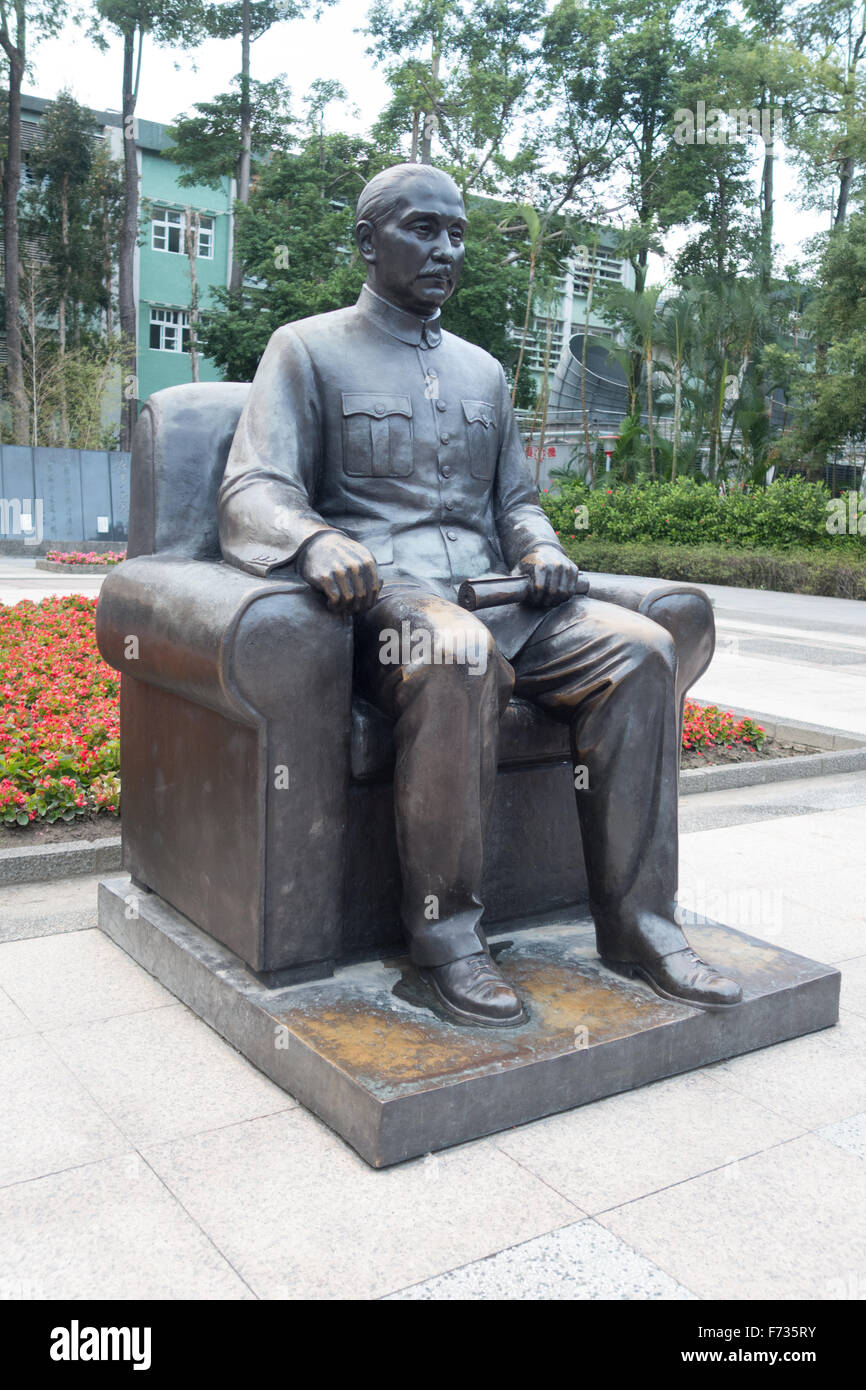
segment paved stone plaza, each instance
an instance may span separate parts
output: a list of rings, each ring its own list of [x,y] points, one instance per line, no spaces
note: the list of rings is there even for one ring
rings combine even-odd
[[[866,772],[685,797],[682,804],[681,889],[686,903],[769,941],[842,969],[840,1026],[388,1170],[375,1172],[314,1118],[252,1068],[96,929],[96,876],[3,888],[0,960],[0,1298],[382,1298],[863,1299],[866,1289]],[[866,731],[866,604],[715,589],[721,650],[696,692],[701,698],[849,730]],[[7,603],[61,589],[54,575],[36,575],[29,561],[0,563],[0,598]],[[99,581],[64,576],[62,590],[95,592]]]

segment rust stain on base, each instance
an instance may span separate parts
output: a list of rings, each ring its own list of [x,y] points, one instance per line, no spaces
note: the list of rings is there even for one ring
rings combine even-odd
[[[421,1088],[449,1079],[519,1066],[633,1034],[683,1016],[684,1009],[631,986],[629,982],[588,967],[582,962],[556,963],[551,950],[527,951],[519,949],[498,956],[499,967],[524,998],[530,1021],[521,1027],[504,1029],[460,1026],[443,1016],[437,1018],[432,998],[408,965],[393,995],[417,1000],[415,1008],[398,1007],[383,989],[373,996],[368,992],[329,998],[323,992],[304,1006],[273,1015],[294,1034],[356,1080],[375,1089],[405,1086]]]

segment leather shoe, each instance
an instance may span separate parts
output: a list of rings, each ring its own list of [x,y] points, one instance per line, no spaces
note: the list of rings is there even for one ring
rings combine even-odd
[[[486,952],[480,952],[440,966],[418,969],[421,976],[430,985],[440,1002],[450,1014],[462,1021],[490,1027],[509,1027],[524,1023],[528,1019],[520,998],[510,986]]]
[[[618,972],[643,979],[659,995],[668,1000],[706,1009],[716,1009],[732,1007],[742,1001],[742,990],[740,986],[708,965],[690,948],[685,948],[652,961],[638,962],[626,962],[603,959],[605,964]]]

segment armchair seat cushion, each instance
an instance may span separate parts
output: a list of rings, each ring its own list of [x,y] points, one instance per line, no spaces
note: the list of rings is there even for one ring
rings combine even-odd
[[[527,701],[515,696],[510,702],[501,721],[499,765],[541,764],[566,760],[570,755],[568,726],[555,720]],[[394,766],[393,721],[364,699],[356,698],[353,702],[351,742],[351,772],[356,782],[372,782],[390,780]]]

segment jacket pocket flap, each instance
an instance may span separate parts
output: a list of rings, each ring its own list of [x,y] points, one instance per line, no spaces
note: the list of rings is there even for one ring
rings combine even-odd
[[[361,542],[372,554],[377,563],[383,565],[392,563],[394,546],[392,537],[367,539]]]
[[[356,393],[342,392],[342,408],[344,417],[362,413],[377,418],[398,415],[408,418],[412,418],[412,404],[409,396],[401,395],[389,395],[374,393]]]
[[[480,423],[486,428],[496,426],[496,407],[483,401],[469,400],[463,400],[462,405],[465,417],[468,423]]]

